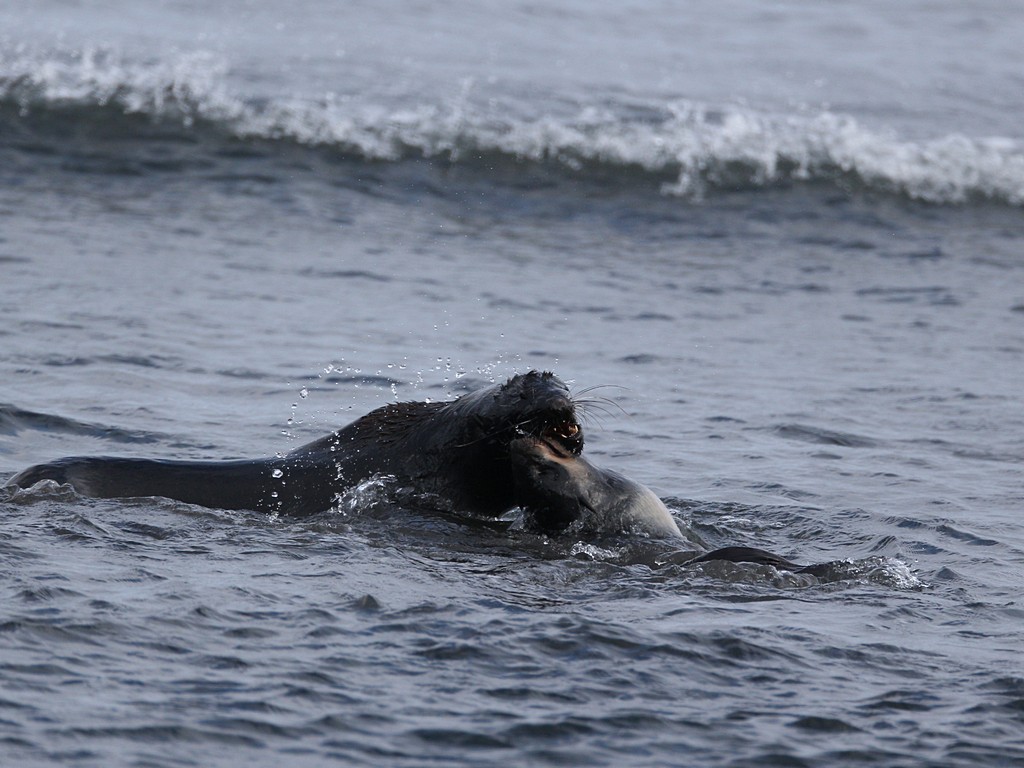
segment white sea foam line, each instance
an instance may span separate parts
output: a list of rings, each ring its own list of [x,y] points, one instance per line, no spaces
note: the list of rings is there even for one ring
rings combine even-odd
[[[591,163],[638,166],[649,171],[676,173],[676,181],[663,187],[667,194],[699,196],[706,186],[726,183],[730,167],[740,167],[753,185],[854,173],[868,184],[936,203],[962,202],[975,195],[1024,205],[1024,148],[1019,140],[952,135],[914,143],[862,128],[852,117],[826,112],[808,116],[778,116],[737,108],[719,110],[683,99],[664,106],[665,119],[659,122],[629,122],[607,109],[586,107],[574,119],[545,115],[532,120],[498,120],[474,114],[463,98],[453,105],[424,105],[399,109],[354,102],[292,100],[258,106],[229,92],[227,62],[208,53],[192,53],[161,61],[127,63],[109,51],[91,49],[76,53],[42,54],[21,50],[0,60],[0,96],[46,103],[86,102],[119,105],[127,112],[179,118],[187,125],[200,118],[221,124],[241,137],[294,140],[301,143],[342,146],[373,160],[397,160],[412,151],[428,156],[452,156],[478,151],[496,152],[531,161],[557,161],[572,169]]]

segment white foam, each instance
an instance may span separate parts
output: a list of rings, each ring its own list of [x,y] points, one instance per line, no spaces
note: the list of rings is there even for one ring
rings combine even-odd
[[[128,113],[142,113],[157,117],[180,117],[188,121],[196,117],[218,120],[236,119],[245,113],[243,101],[229,95],[226,85],[227,66],[223,60],[211,54],[202,52],[183,54],[172,59],[149,62],[127,62],[111,51],[101,48],[90,48],[79,52],[67,51],[40,54],[22,46],[4,54],[0,59],[0,97],[19,101],[25,110],[42,105],[77,105],[118,106]]]
[[[545,113],[526,117],[499,117],[460,98],[451,104],[403,103],[398,106],[375,102],[372,95],[342,99],[329,95],[315,101],[293,96],[257,100],[231,91],[227,63],[211,54],[193,53],[151,62],[127,62],[104,49],[46,54],[17,49],[0,60],[0,98],[17,100],[27,110],[39,105],[92,104],[181,121],[187,126],[200,119],[216,123],[233,136],[328,146],[372,160],[393,161],[409,156],[444,157],[455,162],[472,162],[472,156],[488,152],[517,160],[557,164],[572,172],[588,167],[638,169],[658,176],[665,194],[696,198],[715,188],[757,188],[804,180],[827,180],[844,177],[879,189],[934,203],[963,203],[979,197],[1024,206],[1024,144],[1019,139],[951,134],[915,141],[864,127],[851,116],[831,113],[770,114],[743,107],[717,108],[689,101],[647,105],[641,118],[623,107],[582,106],[574,115]]]

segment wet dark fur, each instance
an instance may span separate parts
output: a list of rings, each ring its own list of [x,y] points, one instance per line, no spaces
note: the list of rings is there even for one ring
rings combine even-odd
[[[552,374],[534,371],[445,403],[408,402],[383,406],[332,434],[301,447],[281,458],[223,462],[172,461],[102,457],[71,457],[29,468],[10,481],[23,488],[47,479],[69,484],[83,495],[97,497],[161,496],[207,507],[274,511],[294,515],[306,515],[330,508],[344,491],[377,474],[395,475],[403,485],[445,500],[455,510],[494,517],[517,505],[508,453],[509,443],[517,436],[559,421],[575,421],[574,403],[565,384]],[[578,449],[582,450],[582,430]]]

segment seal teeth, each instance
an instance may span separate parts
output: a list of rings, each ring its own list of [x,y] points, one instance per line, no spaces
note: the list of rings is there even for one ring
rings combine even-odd
[[[547,425],[541,432],[541,438],[558,449],[563,450],[575,455],[580,453],[582,449],[582,437],[580,425],[570,418]]]

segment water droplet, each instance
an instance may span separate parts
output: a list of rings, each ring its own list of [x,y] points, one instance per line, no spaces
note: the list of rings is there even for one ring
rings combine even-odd
[[[299,396],[304,399],[308,397],[309,393],[308,389],[306,387],[302,387],[299,392]]]
[[[283,477],[284,472],[280,469],[275,468],[272,472],[272,476],[275,478],[279,478]]]

